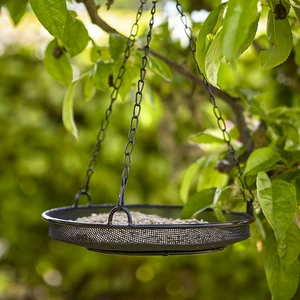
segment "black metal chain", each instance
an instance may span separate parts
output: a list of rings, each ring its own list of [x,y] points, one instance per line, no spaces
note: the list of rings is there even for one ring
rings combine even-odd
[[[105,112],[105,115],[101,122],[100,128],[97,134],[97,138],[96,142],[94,146],[93,155],[89,163],[86,173],[85,177],[81,185],[80,190],[75,197],[75,206],[77,206],[80,196],[84,195],[88,197],[89,203],[91,202],[91,198],[89,194],[89,190],[90,180],[97,162],[97,157],[100,151],[101,143],[105,140],[105,136],[106,130],[109,124],[109,119],[112,112],[113,105],[118,96],[119,90],[121,86],[123,81],[123,77],[126,71],[125,65],[129,58],[131,54],[131,49],[134,45],[139,28],[139,24],[138,23],[142,15],[144,6],[147,0],[140,0],[140,5],[137,12],[135,22],[132,26],[130,31],[130,35],[127,40],[127,46],[124,52],[123,61],[121,66],[118,71],[118,74],[115,80],[113,85],[113,89],[110,95],[110,103],[108,107]]]
[[[144,54],[142,58],[142,65],[140,69],[140,78],[137,84],[137,91],[135,97],[135,103],[133,107],[133,115],[130,122],[130,128],[128,132],[128,141],[125,147],[124,152],[124,161],[123,159],[124,168],[122,173],[121,188],[120,194],[119,196],[118,207],[124,207],[124,194],[129,174],[129,171],[132,163],[132,159],[131,155],[133,151],[135,143],[139,121],[139,117],[141,112],[141,104],[143,97],[143,91],[145,83],[146,70],[148,62],[148,57],[150,49],[150,44],[152,37],[152,33],[154,22],[154,16],[156,12],[156,6],[157,0],[153,0],[152,3],[153,5],[151,11],[151,18],[149,22],[149,30],[146,39],[146,44],[144,48]]]
[[[200,68],[196,58],[196,44],[194,39],[192,35],[192,30],[188,23],[187,18],[183,11],[182,5],[176,0],[176,8],[180,15],[181,21],[184,26],[185,33],[189,40],[189,48],[193,54],[193,58],[196,64],[198,71],[202,78],[204,84],[207,90],[209,95],[209,99],[213,106],[213,112],[217,120],[217,124],[223,135],[223,139],[226,143],[228,147],[228,151],[232,158],[234,162],[236,168],[238,172],[238,177],[241,185],[241,189],[243,197],[246,202],[245,186],[250,195],[250,201],[252,202],[254,198],[251,188],[247,184],[247,183],[242,180],[242,171],[238,159],[235,154],[235,151],[231,143],[231,137],[227,130],[226,124],[221,111],[217,105],[215,97],[211,91],[211,87],[203,73]]]

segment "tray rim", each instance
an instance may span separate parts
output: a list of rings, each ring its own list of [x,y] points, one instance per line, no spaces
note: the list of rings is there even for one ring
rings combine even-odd
[[[111,209],[116,206],[112,204],[93,204],[95,205],[73,206],[69,206],[54,208],[47,210],[42,213],[42,218],[47,222],[52,224],[70,226],[85,227],[117,229],[186,229],[209,228],[217,227],[222,228],[242,226],[247,226],[254,222],[255,218],[254,216],[248,213],[234,212],[226,213],[229,215],[240,217],[240,219],[231,221],[221,222],[212,222],[197,224],[148,224],[144,225],[126,224],[106,224],[83,222],[78,222],[71,220],[62,219],[57,217],[50,216],[56,213],[72,211],[77,210],[106,209]],[[147,204],[131,204],[126,206],[129,210],[132,209],[146,208],[165,209],[182,209],[183,206],[177,205],[169,205]],[[212,211],[211,207],[206,209],[206,211]]]

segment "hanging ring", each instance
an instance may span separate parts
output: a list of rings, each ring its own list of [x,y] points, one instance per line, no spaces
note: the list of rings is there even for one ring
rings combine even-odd
[[[88,198],[88,202],[87,206],[91,206],[92,202],[91,196],[90,196],[89,192],[88,192],[84,189],[80,190],[75,196],[75,201],[73,207],[76,208],[78,207],[78,203],[81,196],[84,195]]]
[[[124,197],[127,180],[127,178],[126,177],[122,177],[122,183],[120,192],[119,196],[118,205],[116,206],[110,211],[108,219],[108,224],[112,226],[114,224],[112,223],[114,214],[118,211],[123,211],[126,213],[128,221],[128,225],[131,226],[133,225],[132,220],[132,216],[129,210],[125,205],[124,207]]]
[[[128,221],[128,225],[131,226],[133,225],[132,220],[132,216],[130,211],[127,207],[117,205],[119,206],[116,206],[110,211],[108,219],[108,225],[113,226],[113,222],[112,224],[114,214],[119,211],[124,211],[126,213]]]

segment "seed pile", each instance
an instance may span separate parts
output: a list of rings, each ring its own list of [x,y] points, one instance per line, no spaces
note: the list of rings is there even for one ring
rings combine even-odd
[[[203,220],[191,219],[176,219],[166,218],[153,214],[145,214],[138,212],[131,211],[132,219],[132,223],[136,225],[153,225],[176,224],[196,224],[207,223]],[[109,214],[96,214],[94,213],[89,216],[78,218],[74,221],[79,222],[85,222],[92,223],[107,224]],[[126,214],[121,212],[116,212],[113,217],[112,223],[118,225],[124,224],[128,224],[128,219]]]

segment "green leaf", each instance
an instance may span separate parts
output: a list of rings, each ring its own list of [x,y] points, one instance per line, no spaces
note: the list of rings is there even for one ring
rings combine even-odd
[[[78,134],[76,125],[74,121],[73,110],[74,95],[74,91],[78,81],[74,81],[69,87],[64,98],[63,103],[63,123],[66,129],[73,134],[76,139],[78,139]]]
[[[111,59],[108,47],[105,47],[93,46],[90,51],[90,57],[92,62],[96,62],[101,59],[102,61],[109,60]]]
[[[296,214],[296,205],[297,203],[295,187],[293,185],[282,180],[274,180],[272,184],[266,173],[260,172],[257,178],[257,191],[258,199],[264,214],[270,224],[274,230],[276,238],[278,241],[290,226]]]
[[[50,34],[62,40],[64,31],[64,27],[67,20],[67,14],[68,14],[67,10],[66,1],[64,0],[30,0],[31,6],[36,16],[42,25],[48,30]]]
[[[210,134],[205,133],[201,132],[200,133],[193,135],[189,137],[189,140],[200,144],[209,144],[213,143],[224,144],[224,140],[221,139],[217,137]]]
[[[171,81],[173,76],[173,75],[170,68],[165,62],[160,59],[156,57],[150,56],[152,57],[148,57],[149,61],[149,68],[155,73],[163,78],[167,81]]]
[[[108,89],[109,85],[109,76],[113,74],[113,64],[111,63],[106,63],[102,61],[100,61],[96,63],[93,70],[92,79],[93,84],[97,89],[102,90],[104,91]]]
[[[300,21],[300,5],[298,8],[293,6],[293,9],[297,17],[298,21]]]
[[[292,6],[299,8],[300,8],[300,0],[289,0]]]
[[[269,121],[275,121],[276,119],[280,119],[289,120],[292,118],[298,120],[299,118],[300,108],[296,107],[291,108],[289,107],[284,106],[280,106],[269,110],[268,113],[267,118],[268,116]]]
[[[213,203],[213,209],[216,216],[219,221],[225,222],[226,220],[222,212],[222,202],[221,200],[224,189],[228,188],[229,187],[222,188],[224,187],[220,187],[218,188],[217,188],[214,196]]]
[[[202,26],[198,35],[196,46],[196,56],[197,62],[204,75],[205,73],[205,66],[206,54],[215,36],[222,24],[224,14],[227,3],[223,3],[216,7],[209,15],[206,19]]]
[[[286,144],[285,142],[284,150],[289,151],[295,151],[300,150],[299,143],[299,126],[290,122],[281,122],[282,131],[284,132],[284,135],[286,139]]]
[[[199,169],[200,165],[198,163],[195,163],[191,164],[185,173],[185,174],[182,181],[180,189],[180,199],[184,202],[182,203],[186,203],[188,199],[190,189],[194,178]]]
[[[222,33],[223,31],[222,44],[223,52],[227,61],[232,61],[237,58],[247,49],[254,39],[257,28],[258,21],[257,0],[248,0],[246,6],[244,0],[232,0],[228,2],[228,6],[226,14],[224,19]]]
[[[72,80],[73,74],[72,67],[69,60],[68,56],[64,53],[62,49],[58,47],[56,40],[52,40],[48,45],[45,52],[44,63],[45,68],[49,75],[59,82],[68,87]],[[57,54],[56,52],[58,52],[58,56]]]
[[[265,240],[266,238],[266,232],[263,225],[262,221],[257,217],[256,219],[255,217],[255,223],[254,223],[256,231],[257,230],[259,238],[257,239],[261,239]]]
[[[224,173],[221,173],[217,170],[213,168],[206,168],[200,170],[199,175],[197,187],[197,191],[215,187],[215,188],[224,186],[227,184],[228,180],[228,175]]]
[[[196,193],[192,195],[184,206],[182,212],[182,218],[189,218],[193,217],[193,215],[211,205],[212,205],[216,189],[207,189]]]
[[[15,25],[17,25],[25,13],[26,12],[28,0],[10,0],[6,5],[6,6],[13,21]]]
[[[123,53],[125,49],[127,42],[127,40],[122,36],[118,34],[110,34],[109,39],[109,52],[111,56],[114,60],[118,60]]]
[[[212,84],[212,85],[217,86],[217,84],[218,74],[221,62],[223,58],[222,43],[222,32],[219,32],[215,37],[210,46],[206,55],[205,60],[205,72],[207,80]]]
[[[91,76],[87,76],[84,80],[84,97],[85,101],[89,101],[94,97],[96,92],[96,88],[94,86],[92,81],[92,77]]]
[[[126,72],[123,76],[122,79],[122,83],[119,89],[119,95],[123,101],[125,101],[130,92],[132,85],[133,81],[132,68],[134,67],[127,64]],[[114,67],[114,76],[113,80],[114,82],[119,73],[119,70],[123,62],[119,61]],[[145,95],[145,91],[144,89],[144,93]]]
[[[281,261],[283,264],[288,265],[292,264],[298,257],[300,253],[300,231],[298,227],[295,223],[296,222],[292,222],[288,229],[284,232],[278,241],[277,244],[278,253]]]
[[[291,300],[297,289],[299,281],[299,261],[296,259],[292,264],[286,265],[281,264],[277,251],[275,238],[271,234],[264,245],[264,265],[269,288],[272,294],[272,300]]]
[[[284,180],[291,183],[295,181],[299,178],[300,178],[300,169],[298,169],[298,170],[286,172],[281,174],[276,177],[276,179],[279,179]],[[299,157],[295,162],[298,162],[300,159]]]
[[[261,171],[265,171],[269,169],[275,165],[281,158],[279,154],[270,148],[261,148],[256,150],[252,153],[248,159],[243,175],[245,176],[249,176],[253,175],[255,176]]]
[[[122,100],[126,100],[127,96],[128,96],[133,85],[134,73],[139,74],[139,69],[136,69],[134,65],[133,65],[129,62],[127,62],[127,65],[126,70],[122,78],[122,82],[119,89],[118,93]],[[124,62],[120,60],[116,62],[115,61],[113,68],[114,72],[113,81],[112,83],[114,84],[116,80],[119,73],[120,67],[121,67],[123,63]]]
[[[119,94],[122,100],[125,101],[130,92],[131,88],[132,88],[133,78],[132,74],[130,70],[127,70],[126,73],[126,75],[124,75],[122,80],[122,84],[119,89]],[[146,90],[143,91],[146,92]]]
[[[89,41],[89,36],[87,31],[83,23],[74,17],[72,16],[70,12],[68,12],[67,20],[65,25],[62,42],[67,50],[71,57],[76,55],[82,52],[86,47]]]
[[[272,11],[270,11],[268,16],[267,31],[268,39],[270,44],[269,48],[260,52],[260,62],[263,68],[272,68],[284,62],[288,57],[292,49],[293,45],[293,39],[291,31],[291,27],[289,22],[287,18],[282,20],[275,20],[275,17]]]
[[[244,53],[243,52],[247,50],[252,43],[256,35],[257,30],[259,21],[260,18],[258,17],[249,27],[248,33],[246,37],[244,38],[242,43],[241,44],[239,51],[237,54],[237,57]]]

